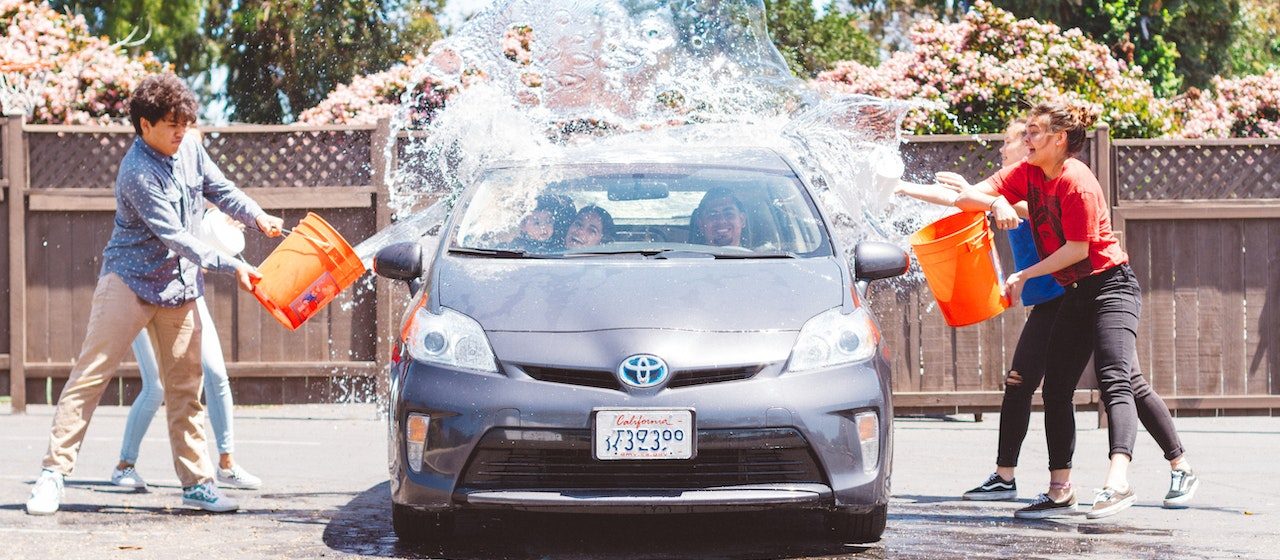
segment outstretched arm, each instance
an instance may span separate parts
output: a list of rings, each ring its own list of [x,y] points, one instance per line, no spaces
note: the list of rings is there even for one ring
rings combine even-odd
[[[939,183],[929,185],[900,181],[894,190],[895,194],[903,195],[934,204],[945,206],[953,206],[960,195],[959,190]]]
[[[954,205],[962,210],[976,212],[994,211],[997,227],[1004,229],[1014,229],[1020,221],[1019,215],[1008,201],[996,191],[994,187],[986,181],[971,186],[960,174],[941,172],[936,175],[939,182],[960,189],[961,193]]]

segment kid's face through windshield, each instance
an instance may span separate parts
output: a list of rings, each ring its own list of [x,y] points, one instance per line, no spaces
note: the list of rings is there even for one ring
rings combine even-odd
[[[554,221],[550,212],[545,210],[535,210],[524,218],[521,222],[521,229],[522,233],[532,240],[544,242],[549,240],[552,236],[554,232]]]
[[[575,248],[599,245],[603,238],[604,228],[601,218],[594,214],[580,214],[571,225],[565,243],[566,248]]]

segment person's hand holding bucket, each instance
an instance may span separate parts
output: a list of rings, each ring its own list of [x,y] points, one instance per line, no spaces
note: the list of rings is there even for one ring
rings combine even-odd
[[[255,291],[257,283],[261,281],[263,277],[259,271],[254,267],[246,263],[236,268],[236,276],[239,287],[244,291],[251,293]]]
[[[1004,290],[1005,306],[1010,308],[1013,302],[1018,300],[1027,279],[1023,276],[1022,271],[1018,271],[1011,274],[1006,278],[1003,286]]]
[[[283,227],[283,220],[279,217],[264,214],[256,219],[257,225],[261,231],[269,237],[278,237],[282,235]]]

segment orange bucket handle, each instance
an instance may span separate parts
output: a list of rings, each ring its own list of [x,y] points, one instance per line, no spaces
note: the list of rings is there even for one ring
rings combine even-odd
[[[340,250],[331,243],[325,241],[305,234],[299,233],[300,236],[310,242],[326,254],[330,258],[331,262],[336,263],[342,262],[344,258]]]
[[[341,252],[331,243],[322,239],[309,235],[296,229],[289,229],[281,228],[281,231],[289,235],[296,234],[300,237],[310,242],[319,248],[329,256],[332,262],[339,262],[344,258]]]

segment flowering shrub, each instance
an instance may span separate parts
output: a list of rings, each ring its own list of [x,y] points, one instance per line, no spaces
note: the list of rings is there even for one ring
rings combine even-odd
[[[394,116],[401,106],[401,97],[409,86],[414,68],[426,62],[425,56],[419,55],[382,72],[355,77],[350,84],[340,85],[318,105],[302,112],[299,117],[299,122],[309,124],[372,124],[381,118]],[[453,92],[426,78],[419,86],[419,95],[414,96],[419,106],[414,107],[415,121],[427,120],[442,107]]]
[[[17,0],[0,0],[0,70],[10,83],[29,83],[32,88],[31,122],[49,124],[118,124],[127,122],[127,96],[146,75],[167,70],[166,66],[149,53],[139,57],[130,58],[120,45],[110,43],[106,38],[91,36],[82,15],[69,16],[52,9],[45,1]],[[7,112],[15,107],[3,107]]]
[[[1215,77],[1212,85],[1214,92],[1201,91],[1193,89],[1173,100],[1173,105],[1180,127],[1176,136],[1187,138],[1240,137],[1280,137],[1280,71],[1272,69],[1263,74],[1230,79]]]
[[[1172,125],[1168,101],[1155,98],[1140,69],[1113,58],[1108,48],[1085,37],[1077,28],[1063,32],[1058,26],[1029,19],[1017,20],[1012,14],[981,0],[957,23],[919,22],[910,33],[913,50],[897,52],[876,68],[845,61],[817,78],[818,85],[842,91],[892,98],[934,101],[930,107],[912,113],[904,125],[919,134],[1000,132],[1011,117],[1024,112],[1028,104],[1045,98],[1064,98],[1072,102],[1091,106],[1119,137],[1147,137],[1168,134]]]

